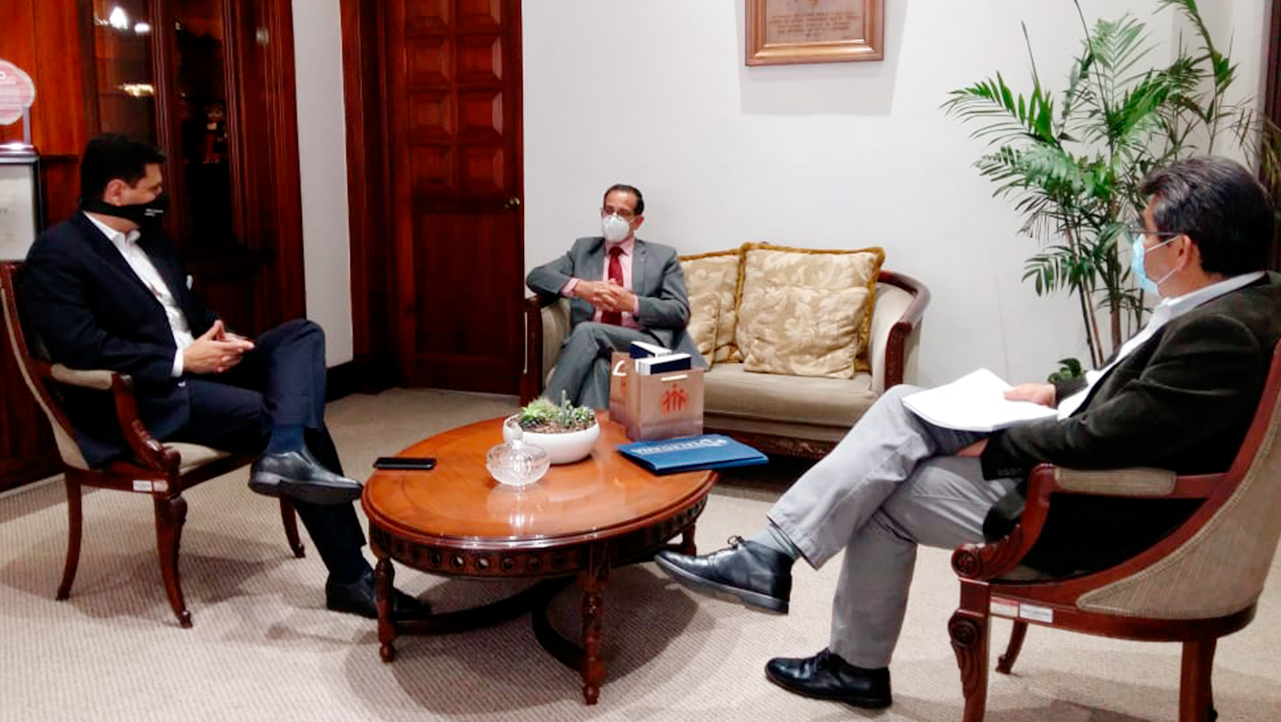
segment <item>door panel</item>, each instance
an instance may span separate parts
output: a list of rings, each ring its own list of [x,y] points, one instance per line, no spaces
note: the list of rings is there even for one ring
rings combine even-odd
[[[521,212],[519,26],[519,0],[395,0],[386,17],[389,129],[393,148],[405,149],[388,155],[394,200],[391,212],[396,302],[392,310],[401,374],[407,384],[513,393],[518,390],[522,335],[520,309],[523,269],[523,216]]]

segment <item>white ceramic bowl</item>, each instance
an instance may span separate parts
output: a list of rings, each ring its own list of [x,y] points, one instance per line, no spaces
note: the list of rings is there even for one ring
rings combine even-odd
[[[600,425],[597,423],[588,428],[578,431],[552,434],[523,431],[523,441],[541,447],[548,453],[551,464],[565,464],[575,462],[589,456],[600,435]],[[505,419],[503,426],[504,441],[509,441],[515,437],[519,424],[517,414]]]

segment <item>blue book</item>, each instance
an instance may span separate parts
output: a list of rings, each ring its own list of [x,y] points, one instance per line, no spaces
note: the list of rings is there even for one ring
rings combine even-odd
[[[617,447],[619,452],[656,474],[664,474],[707,469],[767,464],[768,457],[756,449],[723,435],[710,434],[631,443]]]

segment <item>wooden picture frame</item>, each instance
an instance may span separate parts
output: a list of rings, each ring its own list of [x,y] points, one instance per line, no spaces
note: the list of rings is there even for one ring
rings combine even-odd
[[[0,260],[22,260],[37,236],[41,221],[38,157],[30,146],[15,144],[8,146],[0,146]]]
[[[880,60],[884,57],[883,34],[883,0],[746,0],[746,64],[750,66],[784,64]]]

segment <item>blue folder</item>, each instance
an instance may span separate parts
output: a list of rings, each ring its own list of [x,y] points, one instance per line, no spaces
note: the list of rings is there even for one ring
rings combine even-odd
[[[706,469],[759,465],[767,463],[769,458],[757,449],[723,435],[711,434],[638,442],[617,446],[619,452],[656,474],[664,474]]]

